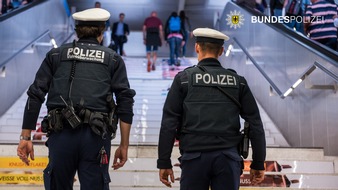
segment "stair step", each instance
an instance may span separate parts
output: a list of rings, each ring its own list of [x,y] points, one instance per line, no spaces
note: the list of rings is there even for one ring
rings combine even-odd
[[[257,187],[250,187],[246,186],[246,180],[241,181],[243,187],[251,189],[265,189],[265,187],[272,189],[271,187],[290,187],[287,189],[337,189],[338,185],[338,175],[305,175],[301,174],[297,175],[292,174],[284,175],[274,175],[266,174],[265,179],[261,185]],[[117,171],[113,172],[110,172],[111,181],[110,186],[113,189],[117,189],[117,187],[123,187],[132,189],[137,187],[148,188],[162,188],[165,186],[158,180],[158,172],[134,172]],[[74,184],[75,190],[80,186],[77,176]],[[172,184],[174,188],[179,188],[179,181],[174,181],[176,182]],[[179,176],[179,172],[174,172],[175,177]],[[30,185],[36,187],[41,187],[42,184],[37,185]]]
[[[322,148],[301,148],[279,147],[267,147],[267,153],[266,160],[284,160],[288,161],[289,160],[293,161],[295,160],[310,161],[314,161],[325,160],[324,156],[324,152]],[[128,154],[130,158],[157,158],[157,145],[133,145],[129,147]],[[16,144],[2,144],[0,147],[0,156],[17,156],[16,150],[17,146]],[[37,156],[42,155],[48,155],[47,148],[44,144],[44,142],[38,143],[37,141],[34,147],[36,157]],[[174,146],[172,157],[177,158],[180,156],[179,151],[177,146]],[[120,142],[116,138],[111,142],[115,145],[112,146],[112,152],[117,148],[116,144]],[[248,158],[251,158],[252,151],[250,147]],[[18,138],[17,134],[15,134],[15,139],[19,139]],[[0,134],[0,139],[5,138]],[[337,157],[332,157],[332,160],[336,158]],[[18,144],[18,140],[14,141]]]
[[[323,153],[323,149],[317,148],[285,148],[267,147],[267,160],[272,160],[267,165],[266,179],[282,179],[290,181],[290,187],[271,187],[273,184],[266,182],[270,187],[241,187],[240,190],[275,189],[285,189],[289,190],[302,189],[335,189],[338,185],[338,176],[335,172],[335,166],[338,158],[332,157],[326,160]],[[167,189],[163,184],[159,182],[158,175],[158,169],[156,168],[157,150],[157,146],[149,146],[144,145],[140,146],[130,146],[128,155],[129,155],[128,161],[124,167],[118,170],[114,170],[110,169],[110,175],[112,182],[110,185],[111,189],[128,190],[138,190]],[[12,162],[20,162],[16,155],[16,144],[0,145],[0,157],[12,157],[7,159]],[[10,172],[19,173],[26,171],[34,171],[34,173],[42,174],[43,167],[46,163],[40,165],[42,166],[34,169],[9,167],[2,166],[0,172],[4,172],[10,175]],[[36,190],[43,189],[42,184],[38,185],[28,185],[24,186],[12,185],[0,185],[0,189],[22,190],[23,189],[28,190],[32,189]],[[42,144],[37,144],[34,146],[36,160],[39,157],[46,157],[48,149]],[[176,163],[179,156],[179,151],[176,145],[173,150],[172,158],[172,162]],[[175,177],[179,177],[181,171],[179,167],[174,167]],[[179,189],[179,180],[173,184],[173,189]],[[74,190],[80,190],[79,183],[76,180]],[[112,143],[119,143],[118,139],[114,139]],[[117,146],[112,146],[113,153]],[[244,176],[249,174],[246,169]],[[0,163],[5,163],[1,159]],[[245,184],[246,180],[241,183]],[[36,166],[40,166],[38,163]]]
[[[14,142],[18,143],[19,139],[20,132],[19,134],[19,132],[15,133],[5,132],[7,133],[0,133],[0,143],[13,142]],[[15,139],[17,140],[14,140]]]
[[[22,129],[21,130],[21,125],[3,125],[1,126],[0,127],[0,134],[3,133],[15,133],[20,134]]]
[[[271,175],[276,174],[295,174],[318,175],[335,175],[334,165],[334,161],[290,161],[280,160],[274,161],[269,159],[266,163],[266,173]],[[42,172],[47,165],[48,160],[47,156],[36,157],[35,161],[32,161],[32,165],[28,167],[24,166],[20,159],[17,157],[11,156],[13,157],[2,156],[0,159],[0,172],[12,171],[33,170],[36,172]],[[116,171],[110,168],[110,172],[137,172],[141,173],[146,172],[159,172],[156,166],[157,158],[141,158],[129,157],[124,167]],[[245,165],[245,173],[249,172],[249,168],[250,162],[246,160]],[[181,171],[179,167],[176,166],[172,169],[177,172]],[[172,159],[173,164],[179,163],[177,159]],[[112,163],[112,160],[109,162]]]
[[[0,190],[45,190],[44,187],[40,186],[32,185],[11,185],[1,186],[0,184]],[[167,190],[170,188],[166,187],[162,186],[163,187],[128,187],[114,186],[110,185],[111,190],[156,190]],[[240,187],[240,190],[258,190],[262,189],[267,190],[298,190],[302,189],[304,190],[309,188],[293,188],[287,187],[289,188],[275,187]],[[179,187],[173,187],[169,189],[172,190],[179,190]],[[80,187],[78,186],[74,186],[74,190],[80,190]],[[317,189],[313,188],[310,189],[313,190],[324,190],[321,188]]]

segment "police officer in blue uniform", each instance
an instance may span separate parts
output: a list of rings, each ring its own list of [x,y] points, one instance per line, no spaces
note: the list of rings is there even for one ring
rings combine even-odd
[[[17,152],[20,159],[28,165],[34,158],[34,151],[31,139],[31,131],[36,129],[36,124],[41,106],[45,99],[45,95],[48,93],[46,104],[49,113],[42,122],[43,130],[48,133],[49,138],[46,143],[49,151],[49,162],[44,172],[44,183],[47,190],[72,190],[76,171],[82,190],[105,190],[109,189],[110,178],[108,173],[111,147],[111,140],[116,131],[117,121],[119,119],[121,138],[120,146],[116,149],[112,166],[116,170],[123,166],[127,160],[130,130],[133,116],[133,106],[135,91],[130,87],[123,59],[111,49],[100,45],[105,27],[105,22],[110,18],[110,12],[100,8],[93,8],[72,14],[76,24],[76,32],[79,40],[51,50],[46,56],[37,72],[35,80],[28,90],[28,98],[24,112],[23,125]]]
[[[173,82],[164,105],[159,141],[157,166],[159,170],[160,181],[170,188],[175,178],[172,168],[171,155],[175,139],[179,136],[179,147],[181,155],[179,159],[181,170],[180,190],[208,190],[209,186],[213,190],[238,190],[243,166],[243,160],[239,153],[238,146],[242,138],[240,131],[240,116],[250,124],[250,137],[253,153],[251,168],[251,182],[253,186],[264,180],[264,164],[266,152],[265,134],[257,105],[254,98],[244,77],[237,75],[234,71],[223,68],[217,59],[223,52],[224,40],[228,40],[227,36],[220,32],[209,28],[199,28],[192,31],[196,39],[195,50],[198,55],[198,65],[186,69],[176,75]]]

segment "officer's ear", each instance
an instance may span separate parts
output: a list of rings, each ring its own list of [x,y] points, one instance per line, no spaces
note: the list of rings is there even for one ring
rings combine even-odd
[[[223,45],[218,55],[219,56],[221,56],[223,54],[224,50],[224,46]]]
[[[103,36],[104,38],[103,32],[101,35],[97,37],[98,42],[101,43],[103,40]]]
[[[199,49],[200,47],[196,42],[195,44],[195,51],[198,55],[200,51]]]

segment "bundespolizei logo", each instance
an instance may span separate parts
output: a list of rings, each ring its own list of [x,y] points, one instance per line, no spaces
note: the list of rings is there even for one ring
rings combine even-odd
[[[230,11],[230,14],[227,14],[227,19],[226,17],[227,25],[230,25],[230,28],[232,28],[236,29],[242,27],[240,26],[244,24],[244,15],[240,13],[241,12],[234,10],[236,11]]]

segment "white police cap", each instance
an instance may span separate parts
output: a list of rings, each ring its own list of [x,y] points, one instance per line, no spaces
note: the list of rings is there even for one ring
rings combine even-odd
[[[107,10],[100,8],[90,8],[92,9],[87,9],[83,11],[77,12],[72,15],[73,19],[77,21],[77,25],[85,25],[89,26],[96,25],[105,25],[105,22],[110,18],[110,14]]]
[[[193,31],[193,35],[195,36],[196,40],[196,42],[207,42],[220,44],[224,44],[224,40],[225,41],[229,40],[229,37],[224,34],[223,33],[213,29],[207,28],[198,28]]]

